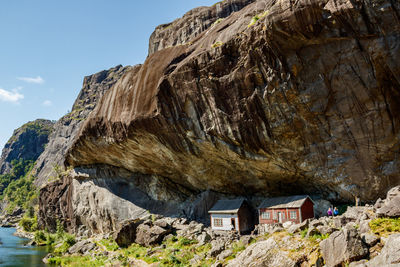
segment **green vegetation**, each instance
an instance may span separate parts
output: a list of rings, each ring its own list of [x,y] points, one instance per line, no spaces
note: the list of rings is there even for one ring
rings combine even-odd
[[[220,18],[216,20],[212,25],[213,26],[214,26],[220,23],[225,19],[222,18]]]
[[[210,266],[212,263],[212,259],[205,260],[207,252],[212,248],[210,243],[198,247],[197,241],[188,238],[172,236],[157,247],[145,247],[138,244],[133,244],[126,248],[120,248],[113,239],[102,240],[97,243],[100,249],[108,252],[108,257],[104,257],[102,252],[92,254],[90,257],[86,256],[63,256],[59,253],[49,260],[49,263],[64,266],[101,266],[111,262],[119,261],[122,266],[129,266],[129,262],[135,259],[144,261],[150,264],[153,263],[158,263],[158,266]],[[196,264],[191,264],[190,261],[195,255],[199,255],[202,259]],[[236,254],[243,249],[243,245],[238,245],[235,251]],[[41,233],[44,239],[49,238],[46,233]]]
[[[300,234],[302,238],[305,238],[307,234],[308,230],[308,228],[307,228],[303,230],[301,230]]]
[[[37,217],[35,216],[31,217],[28,215],[26,215],[20,220],[19,225],[25,230],[23,231],[30,232],[34,232],[38,230],[37,225]]]
[[[40,246],[47,246],[51,248],[56,256],[61,256],[68,251],[68,249],[76,243],[75,236],[67,233],[64,231],[60,223],[58,221],[57,225],[57,229],[56,233],[49,233],[48,231],[44,231],[40,230],[35,232],[34,235],[34,241]]]
[[[248,26],[249,27],[254,26],[252,25],[256,24],[257,21],[265,17],[269,12],[267,11],[263,12],[265,13],[259,14],[258,14],[253,17],[252,18]]]
[[[7,200],[9,203],[7,209],[7,213],[11,213],[17,205],[25,210],[32,209],[37,199],[38,193],[36,189],[33,184],[34,178],[30,173],[34,165],[34,162],[30,160],[21,160],[13,160],[11,164],[12,168],[11,172],[7,174],[0,175],[0,200]]]
[[[99,244],[103,245],[107,250],[108,251],[115,251],[119,249],[119,247],[117,243],[112,239],[104,239],[100,241]]]
[[[369,224],[373,233],[376,234],[380,236],[387,236],[393,233],[399,233],[400,231],[400,218],[379,218],[372,220]]]
[[[49,263],[50,265],[61,266],[94,266],[92,267],[100,266],[104,266],[108,257],[106,256],[95,256],[89,255],[91,256],[70,256],[66,257],[56,256],[49,259]]]
[[[211,45],[212,48],[216,48],[223,45],[223,42],[219,41],[216,41],[215,43]]]
[[[322,240],[326,239],[331,235],[329,234],[324,234],[326,235],[318,233],[316,234],[311,235],[307,238],[311,241],[316,241],[318,239]],[[300,232],[301,237],[304,238],[305,238],[307,234],[309,229],[307,228],[301,231]]]
[[[10,144],[16,141],[18,136],[16,133],[20,132],[27,131],[35,132],[35,135],[39,136],[42,135],[49,135],[53,129],[51,124],[48,124],[42,120],[38,120],[30,122],[29,122],[25,124],[15,131],[12,137],[8,140],[7,144]]]

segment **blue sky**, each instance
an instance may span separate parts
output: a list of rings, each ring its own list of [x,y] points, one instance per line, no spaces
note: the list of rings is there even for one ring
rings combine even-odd
[[[157,25],[172,21],[196,6],[210,6],[219,0],[154,0],[150,1],[132,0],[66,0],[62,1],[46,0],[14,0],[1,2],[0,13],[0,150],[4,146],[14,130],[26,122],[40,118],[56,120],[69,111],[82,85],[83,77],[117,65],[131,65],[142,63],[147,55],[149,37]]]

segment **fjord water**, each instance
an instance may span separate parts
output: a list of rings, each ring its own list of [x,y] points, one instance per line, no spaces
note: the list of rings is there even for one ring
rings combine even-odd
[[[5,266],[9,267],[32,266],[30,267],[47,266],[42,262],[42,258],[46,256],[47,252],[45,247],[26,246],[26,244],[29,240],[17,237],[13,235],[16,229],[12,228],[4,228],[0,227],[0,266],[5,267]]]

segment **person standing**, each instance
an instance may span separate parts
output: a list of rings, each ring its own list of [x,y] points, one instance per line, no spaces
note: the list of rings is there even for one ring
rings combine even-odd
[[[339,212],[337,208],[335,207],[334,206],[333,215],[335,216],[339,215]]]
[[[328,217],[329,216],[333,216],[333,213],[331,208],[330,206],[327,212]]]

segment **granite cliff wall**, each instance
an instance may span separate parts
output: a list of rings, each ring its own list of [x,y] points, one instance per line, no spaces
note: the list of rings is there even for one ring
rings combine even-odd
[[[150,55],[144,64],[133,69],[106,94],[86,122],[68,154],[66,164],[74,167],[96,164],[106,164],[145,174],[162,176],[198,192],[209,189],[230,194],[249,194],[276,195],[295,192],[308,193],[316,192],[330,199],[351,200],[356,194],[364,200],[372,200],[385,193],[389,187],[399,182],[398,166],[399,90],[399,3],[391,1],[296,1],[259,1],[250,4],[197,36],[188,44],[164,49]]]
[[[72,143],[82,124],[87,117],[107,90],[109,90],[122,75],[130,69],[130,66],[124,67],[119,65],[108,70],[104,70],[95,74],[85,77],[84,79],[82,88],[70,112],[57,121],[54,126],[54,130],[49,137],[49,143],[40,155],[37,160],[34,171],[37,178],[35,182],[39,187],[45,184],[51,178],[56,178],[55,167],[63,167],[66,153]]]
[[[259,0],[246,2],[241,8],[230,8],[229,15],[222,20],[213,15],[215,22],[201,28],[197,18],[188,14],[213,13],[216,6],[192,11],[172,23],[170,27],[186,26],[180,31],[170,30],[165,26],[158,27],[150,40],[150,54],[144,64],[130,68],[100,100],[97,106],[81,126],[65,157],[65,166],[76,168],[63,180],[54,182],[41,189],[41,224],[54,225],[54,217],[70,223],[69,228],[77,232],[80,226],[94,232],[114,231],[127,216],[131,219],[146,216],[145,210],[172,216],[183,216],[201,220],[210,205],[221,195],[263,196],[305,193],[335,201],[352,201],[356,195],[364,201],[371,201],[385,194],[388,188],[400,183],[399,166],[400,61],[400,3],[391,0],[353,1],[314,0],[286,1]],[[69,201],[58,201],[57,192],[63,192]]]

